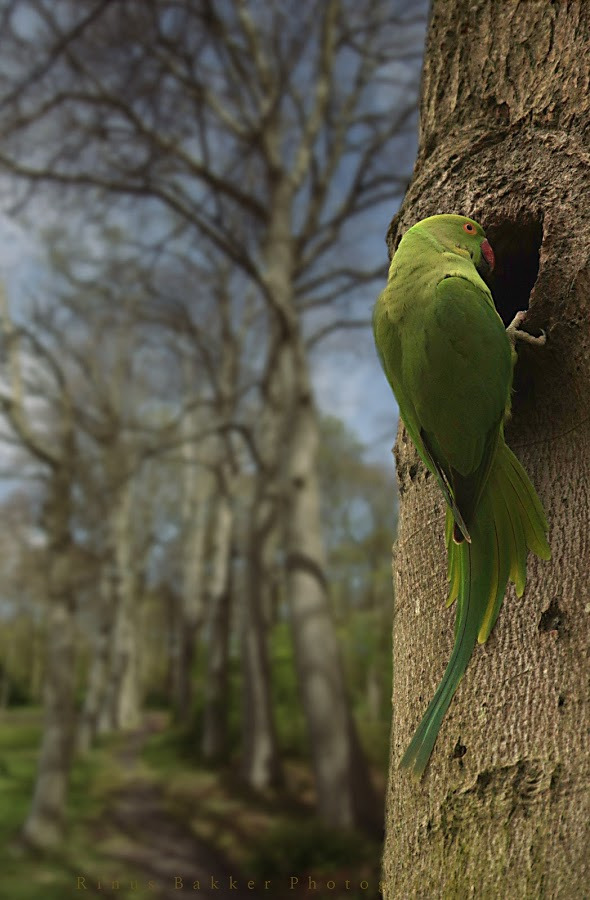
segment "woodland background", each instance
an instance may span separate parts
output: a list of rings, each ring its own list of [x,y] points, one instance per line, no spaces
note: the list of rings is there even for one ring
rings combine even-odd
[[[253,0],[3,0],[0,4],[0,200],[5,214],[0,336],[0,894],[14,899],[74,897],[77,876],[106,893],[130,897],[156,883],[149,896],[173,896],[172,881],[235,877],[242,897],[247,879],[301,879],[289,896],[303,896],[308,873],[319,883],[314,896],[377,896],[390,720],[392,599],[390,553],[397,517],[391,448],[396,414],[370,345],[370,311],[387,272],[385,229],[409,181],[416,144],[418,86],[427,9],[425,3],[333,0],[267,4]],[[351,383],[362,395],[361,409],[344,423],[335,413]],[[362,432],[371,414],[378,425],[369,443]]]

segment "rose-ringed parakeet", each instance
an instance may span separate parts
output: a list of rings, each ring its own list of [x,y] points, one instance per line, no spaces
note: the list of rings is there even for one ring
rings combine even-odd
[[[495,623],[509,579],[515,583],[517,596],[524,592],[528,548],[545,560],[551,555],[545,534],[548,527],[541,503],[526,473],[504,441],[503,424],[510,411],[513,364],[516,358],[513,341],[496,310],[490,290],[482,278],[494,265],[494,254],[479,223],[459,215],[437,215],[415,224],[403,237],[391,263],[387,285],[376,303],[373,321],[375,341],[381,363],[398,402],[400,414],[424,464],[436,479],[446,499],[446,541],[448,550],[449,604],[457,600],[454,647],[443,678],[400,763],[420,777],[428,762],[443,718],[466,667],[476,642],[485,642]]]

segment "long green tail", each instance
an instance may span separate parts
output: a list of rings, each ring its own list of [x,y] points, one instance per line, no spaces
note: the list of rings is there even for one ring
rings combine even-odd
[[[446,535],[448,554],[448,571],[450,586],[448,606],[457,598],[454,647],[442,680],[400,763],[400,767],[410,769],[417,777],[421,777],[427,765],[443,719],[467,666],[476,642],[486,641],[496,621],[509,579],[515,583],[517,596],[523,595],[526,578],[526,559],[529,548],[541,558],[550,559],[550,549],[545,536],[548,526],[541,503],[525,471],[502,438],[492,468],[473,521],[470,525],[471,542],[453,543],[453,514],[447,508]]]

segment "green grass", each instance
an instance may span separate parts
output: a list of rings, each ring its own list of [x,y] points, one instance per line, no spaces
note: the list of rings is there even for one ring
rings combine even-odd
[[[16,900],[35,900],[42,897],[52,900],[63,900],[71,886],[71,880],[62,869],[44,858],[34,860],[17,842],[19,832],[28,812],[34,783],[36,761],[40,736],[40,715],[21,709],[4,713],[0,722],[0,825],[1,895]]]
[[[28,811],[33,789],[41,727],[41,712],[14,708],[0,717],[0,900],[67,900],[84,896],[115,896],[121,900],[155,895],[144,887],[141,867],[124,859],[134,837],[120,830],[111,814],[119,798],[131,784],[154,784],[162,794],[164,807],[174,819],[185,823],[197,838],[224,855],[231,870],[254,879],[271,878],[276,885],[286,885],[292,900],[312,896],[305,891],[307,874],[319,879],[313,900],[346,896],[347,900],[374,900],[374,891],[358,891],[359,880],[366,879],[373,890],[378,882],[380,846],[356,834],[329,830],[314,818],[314,790],[309,765],[296,755],[285,761],[286,785],[282,790],[257,795],[240,784],[236,762],[213,768],[200,767],[190,746],[190,736],[168,727],[149,736],[135,767],[127,769],[122,753],[129,739],[123,736],[103,741],[99,747],[75,762],[71,776],[66,833],[63,845],[54,852],[41,855],[27,851],[17,840]],[[324,888],[330,878],[343,886],[349,878],[352,886],[344,892]],[[301,877],[299,886],[291,892],[288,881],[295,871]],[[77,875],[86,877],[89,891],[76,890]],[[120,890],[110,891],[106,885],[113,876],[120,881]],[[139,890],[128,889],[129,882],[139,879]],[[274,893],[268,900],[275,900],[283,894]]]
[[[35,779],[37,758],[41,733],[41,711],[22,708],[5,711],[0,718],[0,897],[12,900],[67,900],[82,895],[76,890],[77,876],[87,873],[99,873],[105,864],[92,838],[93,823],[106,802],[114,777],[108,748],[96,750],[74,765],[71,779],[65,844],[54,852],[41,854],[26,849],[19,840],[20,832],[29,810]],[[120,864],[116,873],[122,878],[126,867]],[[119,891],[117,897],[125,897],[128,893]]]
[[[310,819],[303,828],[301,822],[285,821],[267,833],[252,851],[250,859],[250,869],[261,878],[265,877],[286,876],[292,872],[325,874],[329,875],[337,869],[351,866],[357,869],[371,860],[374,849],[373,844],[352,831],[338,831],[328,827],[318,820]]]
[[[18,710],[3,714],[0,726],[0,848],[6,847],[16,834],[27,813],[33,785],[38,744],[40,737],[40,723],[32,719],[31,711]]]
[[[324,900],[345,897],[349,900],[375,900],[380,869],[381,844],[356,832],[334,830],[315,819],[313,783],[309,767],[296,755],[285,762],[286,785],[280,790],[256,794],[240,783],[236,765],[226,765],[215,769],[203,769],[192,761],[179,766],[179,758],[190,759],[182,732],[166,731],[151,737],[143,750],[143,758],[163,786],[170,808],[178,819],[190,822],[193,831],[204,841],[222,851],[235,870],[259,883],[266,879],[288,891],[292,900],[312,897],[307,890],[307,877],[316,879],[313,900]],[[290,879],[295,872],[300,875],[299,884],[291,890]],[[364,879],[372,886],[370,890],[360,889],[358,883]],[[325,887],[329,880],[336,881],[336,889]],[[350,888],[344,887],[348,879]]]

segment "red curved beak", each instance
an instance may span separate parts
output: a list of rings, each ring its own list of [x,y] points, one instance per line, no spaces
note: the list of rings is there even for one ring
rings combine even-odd
[[[495,258],[493,250],[490,244],[487,239],[484,239],[481,244],[481,248],[482,254],[489,267],[490,271],[493,271],[495,264]]]

